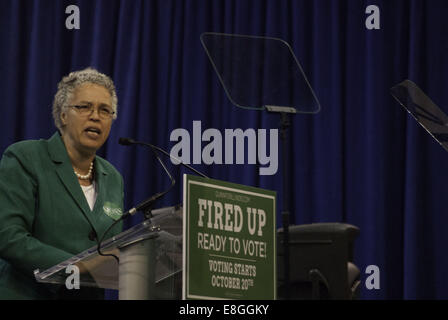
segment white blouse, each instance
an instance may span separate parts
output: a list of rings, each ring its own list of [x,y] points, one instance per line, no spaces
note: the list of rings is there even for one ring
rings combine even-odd
[[[91,210],[93,210],[95,202],[96,202],[97,194],[96,185],[94,180],[93,183],[91,185],[87,186],[81,186],[82,189],[88,203]]]

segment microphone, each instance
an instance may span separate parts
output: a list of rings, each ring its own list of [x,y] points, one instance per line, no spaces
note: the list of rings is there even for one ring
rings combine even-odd
[[[171,181],[171,185],[167,191],[160,192],[145,200],[141,203],[126,212],[122,217],[123,219],[130,215],[134,215],[137,211],[145,209],[152,206],[155,201],[163,196],[171,190],[174,186],[176,182],[166,167],[164,163],[160,158],[158,153],[155,151],[161,151],[162,149],[152,145],[138,142],[130,138],[119,138],[119,144],[127,146],[137,144],[147,145],[151,147],[157,159],[169,177]]]
[[[120,137],[119,140],[119,144],[128,146],[136,143],[134,139],[124,137]]]
[[[102,253],[101,249],[101,245],[106,235],[115,225],[129,216],[134,214],[142,209],[144,211],[144,215],[147,219],[151,218],[151,208],[154,202],[169,192],[173,188],[175,184],[175,180],[169,172],[162,160],[160,158],[158,153],[156,152],[159,148],[148,144],[152,149],[155,155],[159,162],[162,166],[169,177],[171,181],[171,186],[166,190],[162,192],[157,193],[136,206],[130,209],[126,212],[118,219],[110,225],[101,238],[98,242],[97,251],[99,255],[104,256],[110,256],[114,257],[119,264],[119,258],[112,254],[106,254]],[[120,138],[119,143],[123,145],[127,145],[140,144],[135,141],[131,139],[127,138]],[[89,238],[93,236],[90,233]]]
[[[138,141],[136,141],[130,138],[122,137],[120,138],[119,139],[119,144],[127,146],[132,145],[143,145],[151,147],[154,151],[154,149],[162,153],[170,158],[175,160],[185,167],[199,175],[205,178],[209,179],[209,177],[190,166],[184,163],[179,159],[178,158],[173,156],[169,153],[162,149],[156,146],[149,143]]]

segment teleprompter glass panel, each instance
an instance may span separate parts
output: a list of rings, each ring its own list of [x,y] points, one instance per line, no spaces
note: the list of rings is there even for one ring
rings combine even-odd
[[[413,82],[409,80],[406,80],[391,88],[391,94],[415,119],[447,152],[448,150],[448,117],[424,92]]]
[[[201,42],[221,82],[228,97],[234,105],[241,108],[262,110],[269,106],[291,107],[302,113],[317,113],[320,109],[320,105],[304,73],[289,44],[282,40],[275,38],[228,34],[212,33],[202,33]]]

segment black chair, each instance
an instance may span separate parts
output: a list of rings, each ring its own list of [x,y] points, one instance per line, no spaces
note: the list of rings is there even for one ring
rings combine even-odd
[[[289,287],[289,296],[286,295],[284,279],[283,228],[278,229],[277,236],[277,249],[278,299],[284,299],[288,297],[292,299],[356,299],[359,293],[360,285],[360,271],[353,261],[354,240],[359,233],[359,229],[352,225],[340,223],[316,223],[303,225],[294,225],[289,227],[290,276]]]

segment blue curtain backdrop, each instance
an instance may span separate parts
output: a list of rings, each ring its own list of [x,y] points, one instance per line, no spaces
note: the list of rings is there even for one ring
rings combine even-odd
[[[289,140],[291,171],[290,200],[291,222],[297,224],[316,222],[346,222],[358,226],[361,232],[355,246],[355,261],[362,271],[362,297],[368,299],[448,299],[448,276],[446,190],[448,171],[448,154],[390,97],[389,88],[407,78],[413,80],[443,109],[448,113],[448,25],[445,17],[448,7],[447,1],[399,0],[340,1],[316,0],[213,0],[41,1],[0,0],[0,151],[18,140],[48,138],[55,130],[51,115],[51,106],[57,82],[70,71],[92,66],[114,78],[119,100],[118,118],[113,125],[110,137],[100,154],[113,163],[124,176],[127,208],[168,187],[170,182],[148,149],[126,148],[117,144],[118,137],[126,136],[153,143],[169,151],[174,144],[169,137],[175,128],[185,128],[192,136],[193,120],[201,120],[202,129],[215,128],[224,133],[224,129],[275,129],[280,122],[276,115],[238,109],[228,99],[201,45],[200,36],[203,32],[218,32],[282,38],[290,44],[321,104],[321,112],[314,115],[298,115],[293,118]],[[256,165],[196,165],[197,169],[214,178],[278,191],[278,225],[281,226],[282,193],[281,156],[276,176],[260,176]],[[157,204],[161,207],[181,203],[183,169],[169,165],[177,180],[177,188]],[[368,275],[363,272],[369,264],[380,267],[380,290],[368,290],[363,283]],[[380,7],[380,30],[367,30],[365,9],[370,3]],[[65,29],[66,7],[73,4],[80,8],[80,30]],[[127,222],[127,226],[137,223],[141,216]]]

